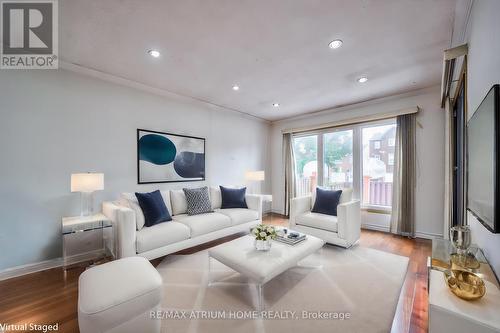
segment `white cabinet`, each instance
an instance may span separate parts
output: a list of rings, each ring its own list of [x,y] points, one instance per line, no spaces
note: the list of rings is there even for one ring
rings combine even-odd
[[[429,333],[445,333],[449,332],[458,333],[487,333],[500,332],[500,291],[496,285],[486,280],[486,293],[481,299],[474,301],[466,301],[459,298],[449,291],[441,271],[430,269],[429,272]]]

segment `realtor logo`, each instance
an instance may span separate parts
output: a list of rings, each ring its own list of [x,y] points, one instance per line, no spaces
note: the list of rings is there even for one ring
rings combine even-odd
[[[5,69],[58,69],[58,21],[57,0],[52,0],[16,1],[6,0],[0,2],[1,6],[1,26],[2,48],[1,53],[0,68]]]

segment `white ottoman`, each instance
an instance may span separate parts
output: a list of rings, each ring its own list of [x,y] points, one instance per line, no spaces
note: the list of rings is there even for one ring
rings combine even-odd
[[[150,319],[150,312],[159,309],[162,293],[162,279],[158,272],[144,257],[128,257],[91,268],[80,275],[79,282],[78,317],[80,332],[85,333],[118,332],[122,333],[151,332],[159,332],[161,323],[159,319]]]

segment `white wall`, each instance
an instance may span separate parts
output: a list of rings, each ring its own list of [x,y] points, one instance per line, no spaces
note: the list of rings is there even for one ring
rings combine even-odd
[[[444,166],[444,112],[440,107],[439,92],[439,85],[407,94],[380,99],[347,107],[325,111],[309,116],[275,122],[272,124],[271,141],[272,186],[273,198],[273,210],[279,213],[283,213],[284,205],[284,186],[282,160],[282,130],[322,124],[352,118],[363,116],[390,112],[410,107],[419,106],[422,110],[417,117],[417,121],[423,128],[417,127],[417,177],[416,200],[416,232],[418,236],[427,237],[442,236],[443,228]],[[390,215],[370,214],[362,214],[362,223],[378,226],[382,229],[387,228]]]
[[[137,185],[136,163],[136,129],[140,128],[205,137],[207,160],[207,184],[242,184],[245,170],[265,170],[270,175],[267,146],[270,128],[268,123],[204,103],[176,96],[165,97],[63,70],[55,71],[31,71],[12,70],[0,72],[0,154],[2,158],[0,165],[0,269],[61,257],[61,217],[79,213],[79,196],[70,192],[70,173],[91,171],[105,173],[105,191],[96,193],[96,207],[103,200],[115,199],[121,191],[148,191],[159,188],[176,188],[203,185],[199,182],[149,185]],[[264,192],[271,186],[264,184]]]
[[[500,22],[499,18],[500,8],[500,1],[496,0],[474,0],[467,28],[465,42],[469,43],[468,66],[468,116],[471,117],[493,84],[500,83]],[[500,275],[500,234],[494,234],[490,232],[484,227],[470,214],[468,214],[468,221],[472,229],[471,233],[474,241],[482,248],[486,256],[492,265],[497,275]]]

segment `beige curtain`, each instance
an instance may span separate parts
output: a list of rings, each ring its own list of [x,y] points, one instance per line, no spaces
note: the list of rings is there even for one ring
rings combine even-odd
[[[393,180],[393,191],[392,210],[390,230],[393,233],[413,237],[415,233],[415,196],[416,174],[416,114],[401,115],[397,117],[396,146]]]
[[[294,157],[292,139],[292,133],[284,133],[283,136],[283,164],[285,187],[285,208],[284,212],[287,217],[290,213],[290,203],[291,199],[295,197],[295,182]]]

